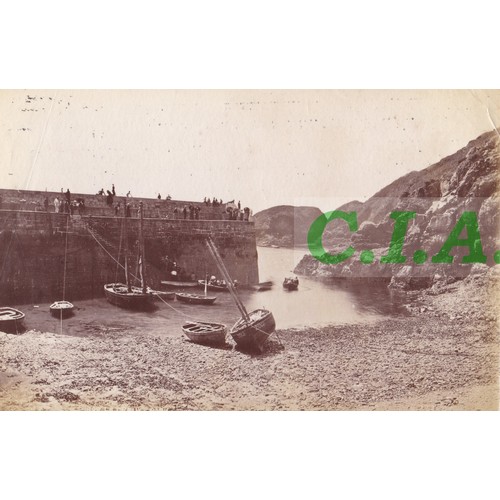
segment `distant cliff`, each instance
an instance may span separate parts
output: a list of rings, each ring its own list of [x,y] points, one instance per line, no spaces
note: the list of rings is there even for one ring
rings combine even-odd
[[[296,207],[288,205],[277,206],[255,213],[254,218],[257,244],[261,246],[269,246],[274,245],[282,247],[290,247],[307,244],[307,232],[311,224],[322,213],[318,208],[312,207]]]
[[[309,255],[305,256],[294,271],[299,274],[328,277],[335,276],[391,276],[395,284],[400,279],[406,282],[413,277],[425,277],[431,282],[440,276],[454,274],[457,266],[432,264],[429,257],[437,253],[464,211],[475,211],[478,215],[482,244],[490,266],[494,264],[493,253],[500,248],[497,240],[500,226],[499,213],[500,192],[499,187],[500,143],[497,131],[490,131],[469,142],[464,148],[421,171],[414,171],[396,180],[378,192],[364,203],[357,205],[358,231],[351,233],[344,221],[334,221],[329,224],[323,239],[326,250],[341,250],[352,244],[356,251],[355,255],[341,264],[334,265],[324,264]],[[385,265],[378,263],[379,257],[387,252],[395,221],[388,217],[392,211],[413,211],[417,213],[416,218],[408,226],[403,253],[407,258],[407,263],[400,265]],[[429,255],[427,262],[417,266],[412,262],[414,251],[424,249]],[[375,261],[369,265],[361,263],[359,258],[361,250],[373,250]],[[467,274],[474,267],[461,265],[460,272]]]

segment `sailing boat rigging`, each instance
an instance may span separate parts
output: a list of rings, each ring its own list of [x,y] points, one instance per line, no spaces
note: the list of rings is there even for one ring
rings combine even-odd
[[[248,313],[237,293],[233,282],[211,237],[206,238],[206,244],[219,269],[227,283],[228,289],[242,316],[231,328],[230,333],[238,346],[243,349],[262,352],[266,341],[275,330],[276,326],[274,317],[271,311],[264,309],[257,309]]]
[[[140,201],[139,208],[140,219],[139,230],[139,272],[141,283],[141,287],[133,287],[130,282],[128,267],[128,245],[127,222],[127,217],[124,218],[125,248],[124,247],[125,261],[125,277],[126,283],[112,283],[104,285],[105,296],[109,302],[120,307],[131,309],[143,309],[151,307],[154,296],[148,289],[146,282],[145,260],[144,255],[143,216],[143,205]]]

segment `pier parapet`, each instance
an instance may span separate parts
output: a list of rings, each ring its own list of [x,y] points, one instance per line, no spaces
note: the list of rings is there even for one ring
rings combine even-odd
[[[84,200],[85,208],[84,215],[107,216],[115,216],[115,205],[120,203],[121,216],[126,203],[131,204],[132,215],[136,215],[140,202],[143,202],[144,216],[150,218],[183,219],[183,208],[191,206],[198,209],[198,218],[204,220],[227,220],[226,204],[215,205],[194,201],[143,198],[120,196],[113,196],[113,206],[107,205],[107,196],[76,193],[71,193],[71,200]],[[54,201],[56,197],[60,200],[64,200],[65,196],[64,192],[22,190],[0,189],[0,209],[19,210],[45,212],[45,197],[48,201],[48,212],[55,212]]]

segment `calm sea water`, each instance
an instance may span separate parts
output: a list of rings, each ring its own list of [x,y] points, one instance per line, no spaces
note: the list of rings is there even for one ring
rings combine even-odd
[[[322,281],[301,277],[298,291],[289,292],[282,288],[282,282],[285,276],[292,276],[294,268],[308,249],[278,249],[258,247],[260,281],[274,280],[273,289],[263,292],[241,290],[240,296],[248,310],[264,307],[272,311],[278,328],[288,328],[310,326],[316,327],[337,324],[371,322],[379,318],[404,314],[404,295],[389,291],[386,283],[358,279],[348,280]],[[157,302],[158,308],[151,312],[130,311],[109,304],[105,298],[78,301],[74,302],[76,311],[74,316],[63,321],[62,332],[71,335],[87,335],[97,332],[125,329],[145,333],[162,334],[176,336],[181,334],[180,326],[187,320],[194,319],[224,323],[230,326],[239,318],[239,313],[229,293],[215,293],[218,297],[213,306],[195,306],[172,301],[165,303]],[[49,303],[18,306],[26,315],[25,324],[28,329],[57,332],[61,332],[61,322],[49,315]]]

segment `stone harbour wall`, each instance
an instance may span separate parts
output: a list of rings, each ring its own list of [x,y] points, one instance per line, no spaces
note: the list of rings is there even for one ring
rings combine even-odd
[[[135,218],[69,215],[43,212],[0,210],[0,305],[59,301],[64,296],[66,300],[102,297],[104,283],[124,280],[123,270],[117,267],[115,260],[120,252],[120,261],[123,265],[123,251],[127,234],[130,270],[133,274],[137,274],[139,219]],[[212,237],[232,277],[243,285],[256,284],[259,279],[254,223],[249,222],[218,220],[172,220],[147,218],[143,220],[148,285],[159,289],[161,280],[168,279],[165,262],[166,255],[181,267],[187,275],[202,279],[206,272],[222,277],[205,245],[206,236]]]

